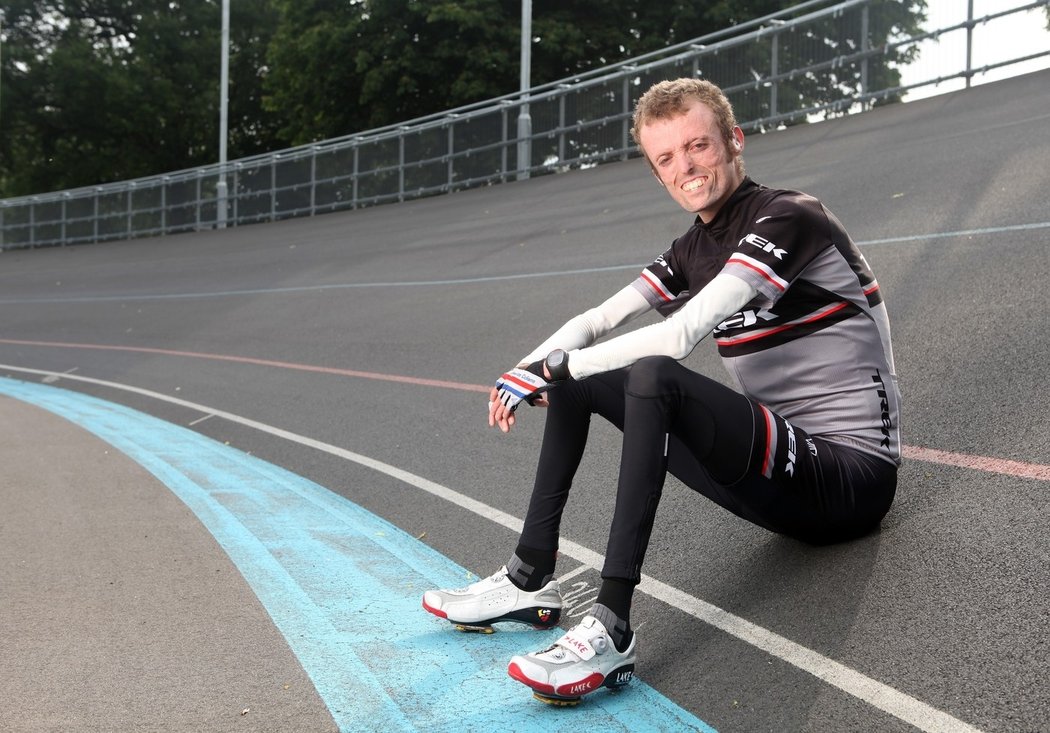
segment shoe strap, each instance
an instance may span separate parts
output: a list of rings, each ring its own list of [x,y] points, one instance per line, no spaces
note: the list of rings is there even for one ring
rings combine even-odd
[[[599,653],[604,651],[611,642],[600,632],[594,633],[594,629],[587,624],[585,619],[584,623],[565,633],[555,644],[571,652],[585,661],[589,660]],[[591,631],[588,637],[579,631]],[[595,639],[599,641],[598,648],[594,644]]]

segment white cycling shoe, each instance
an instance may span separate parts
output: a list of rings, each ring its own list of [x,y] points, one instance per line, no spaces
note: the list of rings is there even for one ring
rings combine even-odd
[[[548,629],[557,625],[560,618],[563,602],[557,580],[552,580],[537,592],[528,592],[520,589],[509,580],[507,567],[503,566],[498,572],[489,577],[457,590],[431,590],[424,593],[422,604],[424,609],[435,615],[448,620],[460,630],[493,634],[492,623],[510,621],[532,625],[538,629]]]
[[[577,704],[582,696],[603,687],[615,689],[625,686],[633,677],[636,657],[636,635],[632,636],[629,646],[624,652],[617,651],[604,625],[593,616],[585,616],[581,623],[561,637],[554,645],[543,651],[512,657],[508,667],[509,676],[532,688],[534,697],[548,704],[568,706]]]

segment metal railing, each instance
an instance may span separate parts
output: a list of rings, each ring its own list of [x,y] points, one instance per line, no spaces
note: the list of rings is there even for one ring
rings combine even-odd
[[[968,86],[973,78],[1010,65],[1050,56],[1050,31],[1039,48],[1031,52],[993,41],[1005,21],[1046,8],[1050,1],[1016,2],[1004,9],[1004,0],[952,0],[959,17],[921,34],[891,38],[886,44],[871,46],[869,30],[889,5],[887,0],[808,1],[789,10],[559,82],[534,87],[525,95],[515,94],[367,132],[216,165],[85,188],[0,200],[0,249],[61,245],[153,236],[312,215],[444,193],[624,159],[637,153],[629,135],[634,100],[653,82],[686,75],[713,79],[726,91],[745,130],[767,130],[792,122],[861,111],[880,101],[905,98],[910,91],[955,81]],[[910,50],[919,60],[899,67],[903,83],[880,82],[885,64],[871,61]],[[532,119],[532,134],[524,141],[517,136],[517,116],[524,103]],[[220,197],[220,181],[226,182],[227,197]],[[979,16],[982,2],[994,11]],[[985,55],[981,64],[973,62],[977,51]]]

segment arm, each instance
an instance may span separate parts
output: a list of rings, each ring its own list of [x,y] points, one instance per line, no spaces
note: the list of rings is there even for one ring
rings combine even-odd
[[[684,358],[721,322],[738,311],[759,293],[754,286],[732,275],[720,273],[676,313],[666,320],[620,336],[597,345],[569,351],[569,372],[577,379],[627,366],[646,356],[663,355],[678,359]]]
[[[637,289],[629,284],[600,305],[572,318],[541,344],[519,362],[519,366],[526,365],[544,358],[554,349],[559,348],[566,350],[579,349],[590,345],[603,336],[627,322],[636,318],[650,310],[651,306]]]
[[[653,307],[633,284],[623,288],[600,305],[572,318],[529,354],[519,362],[518,367],[523,368],[543,359],[552,351],[559,348],[567,351],[588,346],[601,337],[623,324],[649,311]],[[500,401],[497,387],[493,387],[490,391],[488,410],[488,421],[490,426],[497,426],[504,432],[508,432],[515,422],[513,410]],[[546,399],[541,394],[532,403],[546,406]]]

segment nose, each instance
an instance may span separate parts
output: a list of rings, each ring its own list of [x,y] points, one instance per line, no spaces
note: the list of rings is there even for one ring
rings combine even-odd
[[[685,174],[692,172],[694,167],[692,159],[688,152],[689,151],[682,151],[676,158],[676,163],[680,173]]]

